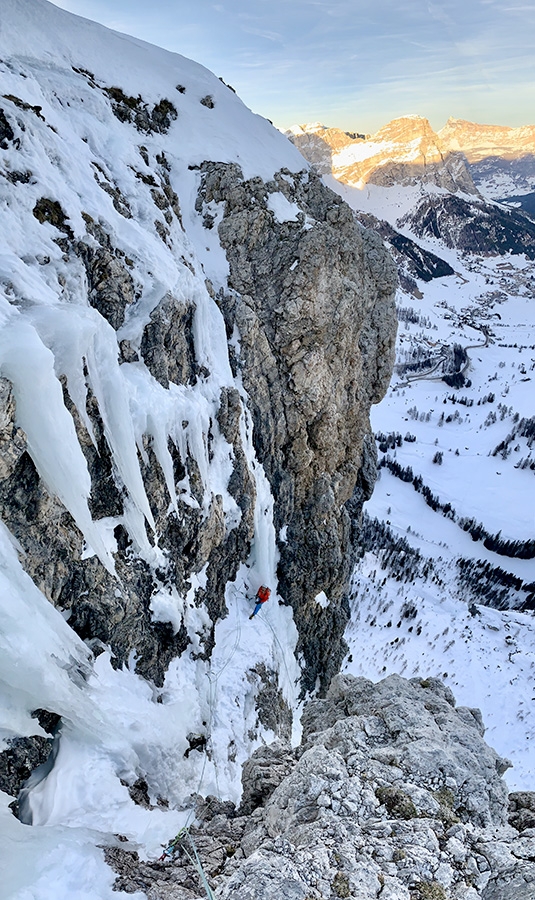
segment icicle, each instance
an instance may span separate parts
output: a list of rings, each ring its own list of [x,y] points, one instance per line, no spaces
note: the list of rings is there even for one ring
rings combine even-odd
[[[72,515],[84,536],[108,571],[115,575],[114,561],[97,524],[93,522],[88,506],[91,483],[86,461],[79,444],[72,418],[64,405],[62,387],[55,374],[53,354],[44,345],[33,326],[14,316],[4,326],[0,334],[0,372],[12,382],[16,402],[17,422],[26,434],[29,453],[40,475],[50,492],[59,498]]]

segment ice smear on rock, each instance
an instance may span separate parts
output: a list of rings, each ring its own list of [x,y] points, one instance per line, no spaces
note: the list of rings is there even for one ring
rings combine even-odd
[[[59,497],[76,521],[84,535],[108,570],[114,572],[113,560],[98,528],[92,520],[88,506],[91,484],[86,462],[78,442],[72,418],[65,408],[61,386],[54,372],[54,356],[41,340],[32,325],[17,316],[5,325],[0,336],[0,372],[13,383],[16,398],[18,423],[26,433],[29,451],[38,471],[51,492]],[[56,451],[59,444],[61,452]]]

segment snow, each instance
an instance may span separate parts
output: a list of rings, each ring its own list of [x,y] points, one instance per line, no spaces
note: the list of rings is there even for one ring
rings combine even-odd
[[[325,592],[321,591],[315,598],[315,602],[323,609],[327,608],[330,604],[330,602],[325,593]]]
[[[469,350],[467,377],[472,382],[455,391],[440,380],[440,374],[409,377],[396,369],[385,399],[371,411],[374,432],[398,433],[404,440],[387,454],[402,467],[410,466],[443,504],[450,502],[458,517],[476,518],[491,533],[513,540],[529,540],[535,531],[533,470],[518,468],[519,460],[534,457],[526,438],[512,440],[507,458],[493,452],[514,428],[516,419],[533,417],[535,322],[533,303],[534,264],[523,257],[480,258],[460,255],[435,240],[423,240],[406,229],[402,232],[450,263],[456,275],[418,284],[419,298],[398,291],[397,306],[413,311],[417,322],[398,322],[397,365],[411,360],[411,353],[434,354],[456,342]],[[376,680],[396,671],[407,677],[440,677],[451,687],[458,703],[481,708],[486,729],[486,740],[514,764],[505,777],[510,789],[533,789],[535,722],[532,699],[532,675],[535,664],[535,629],[531,612],[490,608],[460,580],[457,561],[463,557],[471,566],[480,561],[519,578],[527,585],[535,581],[535,560],[501,556],[475,541],[455,522],[432,510],[412,485],[401,481],[385,467],[366,507],[368,515],[389,526],[395,538],[403,538],[423,556],[419,575],[415,563],[401,576],[387,564],[378,550],[367,552],[355,569],[351,603],[352,615],[346,636],[350,648],[344,671]],[[362,191],[329,178],[325,179],[354,209],[371,213],[394,225],[420,199],[422,187],[365,185]],[[512,606],[528,595],[510,587],[506,593]],[[415,619],[404,617],[409,605],[416,609]],[[441,464],[432,462],[437,452],[442,454]],[[488,342],[483,339],[482,326],[489,332]],[[424,191],[441,192],[428,184]],[[397,550],[399,566],[404,553]]]
[[[324,175],[323,179],[329,187],[341,196],[353,209],[372,214],[378,218],[386,221],[395,226],[396,222],[414,207],[416,203],[421,197],[421,191],[419,186],[407,185],[396,185],[389,187],[367,183],[359,187],[343,183],[330,175]],[[436,193],[447,193],[442,189],[433,185],[426,185],[426,191]],[[443,256],[443,248],[440,248]]]
[[[268,196],[267,206],[274,214],[276,221],[281,224],[288,221],[296,221],[300,210],[296,203],[292,203],[280,192],[274,192]]]
[[[227,288],[228,265],[216,231],[223,210],[213,203],[214,228],[207,231],[195,209],[201,163],[207,158],[239,164],[246,178],[259,176],[269,181],[281,167],[300,172],[305,164],[295,147],[263,118],[253,115],[218,78],[194,62],[71,15],[42,0],[4,0],[0,22],[0,69],[3,92],[20,100],[3,99],[2,106],[21,138],[3,150],[0,176],[0,374],[13,382],[18,424],[27,435],[28,451],[49,493],[69,511],[81,532],[80,558],[94,555],[114,574],[115,528],[121,523],[133,539],[133,550],[155,570],[166,567],[166,557],[150,537],[154,525],[140,470],[149,444],[163,472],[170,499],[169,515],[176,515],[179,501],[199,508],[186,478],[175,486],[169,440],[184,461],[189,453],[197,462],[203,488],[202,513],[207,516],[216,495],[221,497],[227,533],[238,524],[241,512],[228,490],[234,451],[219,431],[217,417],[222,387],[238,387],[245,411],[248,397],[230,369],[225,324],[210,289]],[[183,595],[169,585],[157,585],[150,600],[153,621],[170,623],[176,633],[183,625],[191,642],[183,656],[170,664],[163,688],[156,688],[135,673],[135,653],[124,668],[116,670],[108,647],[96,659],[57,611],[23,571],[15,541],[2,525],[0,533],[0,607],[6,627],[0,636],[0,735],[3,740],[44,733],[30,713],[41,707],[62,715],[50,769],[36,774],[23,797],[24,825],[13,817],[1,793],[2,887],[5,900],[37,900],[128,896],[112,891],[114,877],[100,850],[122,833],[143,858],[155,859],[176,831],[193,820],[191,794],[201,793],[239,800],[242,761],[274,735],[259,723],[255,702],[262,672],[276,676],[286,703],[298,712],[297,632],[291,611],[277,596],[277,555],[270,486],[254,452],[250,417],[243,411],[240,427],[248,465],[256,484],[255,535],[250,559],[225,591],[229,615],[215,626],[216,647],[210,661],[199,658],[213,623],[199,600],[206,583],[206,570],[193,574]],[[135,353],[152,312],[165,297],[192,308],[195,357],[205,374],[192,385],[160,385],[141,360],[119,364],[118,341],[127,340]],[[87,222],[106,233],[132,278],[133,300],[117,333],[89,302],[85,267],[62,254],[63,227],[94,248]],[[124,508],[122,516],[93,520],[89,507],[91,484],[87,463],[63,395],[63,380],[90,442],[97,443],[86,407],[89,391],[98,405]],[[179,112],[167,134],[141,134],[114,116],[105,87],[116,86],[151,106],[166,97]],[[152,199],[150,179],[160,178],[164,152],[170,186],[178,196],[181,214],[165,222],[169,237],[163,242],[154,221],[164,222]],[[66,218],[59,228],[35,218],[34,207],[42,197],[59,202]],[[127,789],[140,777],[147,782],[152,809],[136,806]],[[249,622],[252,599],[260,582],[272,586],[270,602]],[[279,221],[294,221],[296,209],[279,193],[272,208]],[[195,749],[186,756],[189,732],[206,734],[210,756]],[[213,109],[199,102],[209,94]],[[158,805],[158,796],[169,802],[169,809]]]
[[[98,716],[85,698],[84,683],[90,672],[91,653],[69,627],[61,615],[44,597],[24,571],[18,558],[16,542],[0,522],[0,604],[3,626],[0,636],[0,673],[2,685],[2,705],[0,709],[0,733],[4,738],[14,733],[22,735],[45,734],[30,716],[30,712],[37,708],[52,708],[73,722],[85,733],[98,723]]]
[[[394,149],[397,145],[393,142],[389,141],[376,142],[369,140],[361,143],[349,144],[338,151],[335,156],[335,163],[338,168],[349,166],[380,154],[383,155]]]
[[[359,569],[352,606],[352,619],[346,637],[350,646],[350,655],[343,667],[344,671],[376,681],[395,672],[407,677],[438,677],[451,688],[458,704],[481,709],[486,730],[485,740],[514,765],[504,776],[510,790],[525,790],[533,787],[533,762],[535,751],[535,724],[533,720],[532,675],[535,664],[535,627],[532,616],[513,612],[501,612],[481,606],[472,615],[458,599],[453,599],[446,590],[437,591],[429,582],[418,580],[412,585],[394,586],[387,577],[387,583],[381,588],[380,583],[386,574],[373,554],[368,554]],[[418,615],[410,619],[404,617],[407,604],[413,603]]]
[[[104,851],[96,846],[96,835],[86,829],[56,827],[47,829],[29,828],[16,820],[8,806],[8,799],[5,794],[0,794],[0,839],[3,854],[0,858],[0,875],[4,897],[8,900],[55,900],[74,897],[78,900],[93,900],[98,896],[99,900],[127,900],[144,900],[145,894],[138,892],[131,894],[113,891],[114,874],[104,863]]]
[[[136,96],[140,93],[147,102],[157,102],[167,95],[177,107],[180,118],[171,126],[179,142],[177,152],[187,165],[202,162],[206,157],[205,148],[210,147],[213,160],[236,161],[242,166],[246,178],[258,175],[266,179],[283,166],[299,172],[304,166],[301,154],[265,119],[253,114],[232,91],[204,67],[177,54],[163,50],[138,39],[111,31],[97,24],[64,11],[43,0],[3,0],[2,19],[0,26],[0,56],[14,72],[20,66],[27,76],[25,101],[38,105],[43,96],[43,82],[59,70],[72,72],[72,66],[87,69],[108,86],[119,85],[126,94]],[[213,96],[214,109],[200,105],[200,100],[207,95]],[[39,79],[32,78],[33,59],[42,65]],[[48,97],[48,102],[58,109],[61,97]],[[77,88],[86,80],[72,73]],[[187,88],[184,94],[177,91],[177,84]],[[102,152],[107,159],[113,160],[113,154]]]

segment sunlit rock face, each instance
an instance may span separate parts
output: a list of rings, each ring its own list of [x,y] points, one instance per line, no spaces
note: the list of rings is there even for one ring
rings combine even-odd
[[[305,158],[313,165],[316,172],[321,175],[332,173],[334,157],[344,148],[351,145],[355,137],[335,127],[330,128],[320,123],[314,123],[295,126],[286,133]]]
[[[353,190],[345,194],[343,187],[339,190],[357,210],[366,210],[358,216],[362,222],[376,229],[392,248],[398,262],[400,279],[403,284],[422,268],[414,265],[414,253],[405,243],[407,238],[378,220],[374,223],[369,214],[372,204],[365,192],[366,185],[389,189],[384,195],[375,194],[379,208],[383,202],[396,205],[396,190],[400,191],[397,204],[405,210],[393,224],[403,229],[409,227],[417,238],[438,240],[461,251],[491,254],[524,253],[533,258],[533,214],[535,210],[535,181],[534,126],[511,128],[481,125],[451,118],[441,132],[435,133],[427,119],[419,116],[408,116],[393,120],[372,136],[351,134],[317,124],[293,127],[287,134],[318,172],[330,175]],[[487,199],[505,201],[512,209],[495,207]],[[443,260],[435,272],[446,271],[447,265]]]
[[[328,172],[342,182],[359,187],[371,183],[387,186],[395,184],[413,185],[421,182],[433,184],[451,191],[477,193],[462,153],[447,146],[432,129],[427,119],[419,116],[408,116],[393,120],[372,136],[353,136],[335,129],[326,129],[323,125],[291,130],[288,135],[308,160],[314,164],[318,162],[322,173]],[[321,151],[322,146],[330,149]],[[330,161],[330,170],[326,167]]]
[[[461,119],[450,117],[444,127],[437,133],[444,146],[453,151],[462,151],[470,163],[477,162],[489,156],[497,156],[509,159],[529,154],[533,155],[535,148],[535,125],[516,127],[477,124]]]
[[[529,125],[516,128],[490,125],[480,125],[463,120],[450,118],[444,127],[438,134],[444,145],[454,152],[458,150],[462,152],[469,162],[473,179],[483,196],[499,200],[511,198],[512,205],[524,210],[533,217],[535,210],[535,126]]]

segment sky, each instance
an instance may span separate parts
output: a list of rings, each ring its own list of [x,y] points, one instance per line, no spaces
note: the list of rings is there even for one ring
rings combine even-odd
[[[481,123],[517,126],[535,123],[535,3],[531,0],[327,0],[149,0],[57,0],[55,5],[196,60],[230,83],[247,105],[282,128],[318,121],[345,130],[372,133],[395,117],[411,114],[426,116],[436,130],[451,116]]]

